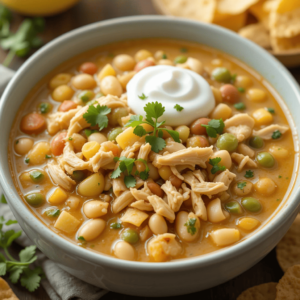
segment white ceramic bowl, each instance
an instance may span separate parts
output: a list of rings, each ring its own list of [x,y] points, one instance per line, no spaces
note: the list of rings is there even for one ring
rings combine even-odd
[[[197,42],[219,49],[239,59],[262,75],[277,91],[283,98],[290,112],[288,118],[292,127],[296,126],[300,133],[300,119],[298,115],[300,106],[300,95],[298,85],[289,73],[280,63],[264,50],[234,33],[220,27],[182,19],[178,19],[155,16],[144,16],[122,18],[93,24],[70,32],[56,39],[45,46],[24,63],[6,89],[0,105],[0,124],[1,132],[0,155],[0,164],[1,168],[0,181],[9,204],[16,218],[25,232],[36,245],[43,252],[51,259],[57,262],[64,270],[85,281],[112,291],[126,294],[144,296],[165,296],[185,294],[206,289],[224,282],[240,274],[255,264],[271,251],[283,236],[291,224],[298,211],[300,201],[298,188],[300,183],[298,172],[294,172],[295,185],[289,187],[290,196],[281,204],[279,212],[274,214],[262,228],[245,240],[237,244],[203,256],[163,263],[145,263],[120,260],[78,247],[52,232],[33,216],[19,197],[10,175],[7,150],[10,131],[14,119],[20,105],[27,94],[41,78],[67,59],[92,48],[112,42],[138,38],[155,37],[161,37],[179,39]]]

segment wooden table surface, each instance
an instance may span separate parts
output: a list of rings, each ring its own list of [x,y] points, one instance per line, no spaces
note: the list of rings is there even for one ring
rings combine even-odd
[[[45,43],[66,32],[84,25],[103,20],[124,16],[137,15],[156,14],[151,2],[151,0],[83,0],[66,12],[46,19],[46,29],[42,36]],[[281,278],[283,274],[277,262],[275,250],[272,250],[265,258],[249,270],[237,277],[219,286],[186,296],[171,297],[171,299],[185,299],[188,297],[207,300],[235,300],[240,293],[246,289],[255,285],[273,281],[276,282]],[[29,293],[19,285],[13,285],[9,283],[18,297],[22,300],[47,300],[50,299],[41,286],[35,293]],[[145,299],[151,299],[144,297],[134,297],[110,292],[101,299],[106,300],[123,300],[134,299],[138,300]],[[15,13],[12,24],[12,28],[16,30],[23,18]],[[10,66],[15,71],[26,59],[15,58]],[[300,68],[296,68],[290,71],[299,83],[300,81]],[[16,255],[20,250],[19,245],[13,245],[12,252]],[[0,63],[4,60],[6,53],[0,49]]]

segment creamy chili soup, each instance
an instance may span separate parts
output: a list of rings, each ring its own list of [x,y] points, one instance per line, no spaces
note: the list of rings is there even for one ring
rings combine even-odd
[[[160,262],[202,255],[240,242],[263,225],[284,199],[293,175],[295,150],[292,133],[282,108],[275,99],[277,95],[268,87],[260,76],[238,61],[213,49],[183,41],[148,39],[112,44],[92,51],[71,60],[56,69],[39,83],[27,97],[19,111],[12,129],[9,149],[11,172],[21,197],[35,216],[57,234],[80,246],[122,259],[135,261]]]

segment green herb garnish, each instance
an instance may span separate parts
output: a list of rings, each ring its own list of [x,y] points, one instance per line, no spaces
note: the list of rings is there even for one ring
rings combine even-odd
[[[54,218],[59,216],[61,212],[59,209],[49,209],[45,211],[45,214],[49,217],[50,217]]]
[[[238,188],[242,190],[244,189],[244,187],[248,184],[245,182],[238,182],[237,185]]]
[[[95,126],[98,125],[99,127],[99,131],[100,131],[108,126],[108,119],[106,115],[110,113],[111,111],[111,109],[106,106],[100,106],[99,103],[96,107],[92,105],[88,107],[88,108],[87,112],[83,115],[83,117],[91,126]]]
[[[39,182],[43,180],[44,178],[44,174],[41,172],[37,170],[32,171],[30,173],[30,179],[31,177],[32,181],[36,182]]]
[[[232,74],[231,77],[231,82],[234,83],[236,79],[237,75],[238,74]]]
[[[181,112],[184,108],[178,104],[177,103],[174,107],[174,109],[175,109],[180,112],[180,110]]]
[[[217,158],[209,159],[209,164],[212,166],[211,173],[214,174],[219,171],[223,171],[227,168],[224,166],[220,166],[219,164],[221,160],[221,158],[219,157],[215,157]]]
[[[29,267],[32,263],[36,261],[37,257],[35,254],[36,249],[35,245],[30,246],[20,251],[19,255],[20,261],[18,261],[11,256],[8,249],[11,245],[14,240],[21,236],[22,231],[9,230],[5,232],[2,230],[4,225],[9,226],[18,222],[14,220],[10,220],[6,221],[2,215],[0,218],[0,246],[4,251],[5,255],[0,252],[0,276],[5,276],[8,272],[10,281],[14,284],[20,280],[21,285],[31,292],[35,291],[39,286],[41,280],[43,276],[43,270],[39,267],[31,268]]]
[[[280,176],[279,174],[278,178],[282,178],[281,174]]]
[[[272,108],[267,108],[267,112],[268,111],[272,114],[276,113],[274,112],[276,111]]]
[[[195,218],[189,218],[187,222],[183,225],[187,227],[187,232],[191,234],[192,235],[194,235],[195,234],[197,230],[195,226],[197,219]]]
[[[51,155],[47,155],[46,153],[45,158],[48,159],[52,158],[52,156]]]
[[[113,222],[115,223],[111,223],[110,226],[111,229],[121,229],[122,228],[122,224],[117,222]]]
[[[216,119],[212,119],[214,120],[209,121],[208,125],[204,124],[201,124],[201,126],[206,128],[206,131],[209,137],[216,138],[217,136],[217,134],[222,134],[225,126],[223,121],[222,118],[218,120]]]
[[[30,159],[28,158],[27,159],[26,157],[25,162],[27,165],[30,161]]]
[[[279,139],[281,136],[282,135],[280,131],[279,130],[275,130],[277,131],[274,131],[272,135],[272,139]]]
[[[165,140],[162,138],[163,134],[163,130],[168,132],[174,140],[176,142],[180,143],[179,134],[177,131],[171,130],[165,128],[161,128],[165,121],[158,122],[158,119],[164,115],[165,109],[161,103],[155,102],[147,103],[143,110],[146,112],[146,118],[144,121],[143,116],[139,115],[131,115],[129,122],[124,127],[134,127],[134,134],[141,137],[147,134],[150,134],[145,137],[145,141],[151,145],[151,150],[157,153],[161,150],[166,146]],[[153,131],[147,132],[140,124],[147,124],[153,127]]]
[[[246,178],[252,178],[254,175],[253,171],[251,170],[247,170],[244,176]]]
[[[246,107],[244,103],[241,102],[239,103],[234,104],[234,107],[238,110],[244,110]]]
[[[44,102],[46,103],[40,103],[39,108],[40,112],[43,114],[44,114],[48,113],[51,109],[51,104]]]
[[[2,194],[0,199],[0,203],[7,204],[7,201],[4,195],[5,194]]]
[[[85,241],[84,237],[83,236],[79,236],[77,239],[81,241]]]
[[[74,139],[71,137],[69,137],[68,140],[72,141]]]
[[[242,87],[237,87],[237,89],[240,93],[244,93],[245,91],[246,90]]]
[[[142,100],[146,100],[148,97],[149,96],[145,96],[145,95],[143,92],[141,96],[137,96]]]
[[[167,55],[166,54],[162,54],[162,59],[167,59]]]

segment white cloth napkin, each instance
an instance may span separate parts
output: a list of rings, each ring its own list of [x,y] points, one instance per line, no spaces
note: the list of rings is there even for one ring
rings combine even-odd
[[[38,250],[38,256],[37,265],[42,267],[46,277],[41,283],[48,294],[51,300],[64,300],[75,299],[82,300],[95,300],[99,299],[107,293],[107,291],[84,282],[76,278],[63,270],[54,262],[49,259],[42,253]],[[11,70],[0,65],[0,95],[1,95],[9,81],[14,76],[14,71]],[[0,204],[0,216],[4,216],[5,220],[15,219],[12,212],[7,204]],[[24,232],[17,240],[20,245],[24,247],[28,246],[32,244]],[[4,226],[4,230],[14,229],[16,231],[22,230],[18,224],[13,224],[8,227]],[[2,194],[2,190],[0,185],[0,197]]]

